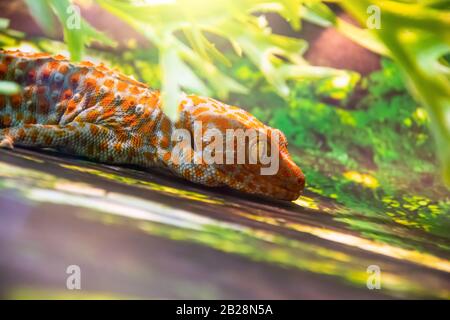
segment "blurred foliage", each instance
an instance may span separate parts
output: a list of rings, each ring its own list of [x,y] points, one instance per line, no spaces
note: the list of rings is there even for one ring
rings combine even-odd
[[[57,29],[55,21],[55,15],[60,22],[64,32],[64,39],[71,54],[71,59],[76,61],[80,60],[83,56],[85,46],[90,45],[93,40],[109,45],[114,45],[114,41],[95,29],[86,21],[82,18],[78,7],[72,5],[71,0],[25,0],[30,10],[30,12],[39,24],[48,35],[54,36]]]
[[[309,66],[302,56],[308,46],[305,41],[272,33],[263,15],[256,16],[255,13],[276,12],[285,18],[295,30],[299,30],[301,13],[313,10],[330,14],[319,1],[283,0],[206,1],[202,0],[153,1],[95,0],[101,7],[126,22],[144,36],[157,48],[160,73],[163,104],[166,114],[176,120],[178,101],[183,88],[201,94],[209,95],[213,92],[221,98],[226,98],[230,92],[248,93],[247,88],[218,69],[217,63],[230,67],[230,62],[211,39],[225,39],[239,56],[245,54],[260,70],[281,96],[288,97],[289,91],[286,81],[293,78],[312,78],[335,75],[339,76],[346,72],[327,68]],[[30,11],[44,30],[51,34],[55,31],[54,16],[56,15],[64,29],[64,36],[73,60],[79,60],[82,56],[84,47],[94,39],[104,44],[112,44],[111,40],[91,27],[86,21],[80,18],[80,28],[72,28],[74,16],[78,13],[70,6],[70,0],[27,0]]]
[[[438,152],[444,171],[446,182],[450,184],[450,72],[448,65],[448,55],[450,51],[450,2],[442,0],[416,1],[380,1],[356,0],[342,2],[343,7],[363,24],[367,22],[367,8],[372,5],[377,5],[381,13],[381,28],[371,30],[377,39],[388,48],[390,56],[396,61],[407,76],[413,95],[419,99],[427,109],[431,122],[431,130],[434,136]]]
[[[20,91],[20,87],[16,83],[9,81],[0,81],[0,94],[7,95],[12,95]],[[23,35],[18,32],[14,31],[8,29],[9,25],[9,20],[1,18],[0,19],[0,36],[3,34],[7,36],[10,35],[14,35],[21,36]]]

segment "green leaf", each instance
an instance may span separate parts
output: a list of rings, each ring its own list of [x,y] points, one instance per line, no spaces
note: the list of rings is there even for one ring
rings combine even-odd
[[[71,56],[72,60],[78,61],[82,58],[85,46],[89,45],[93,41],[98,41],[108,45],[114,45],[115,42],[102,33],[98,31],[82,18],[80,14],[79,9],[77,6],[71,4],[70,0],[46,0],[56,15],[63,26],[65,43],[67,43]]]
[[[303,7],[303,17],[311,22],[316,23],[324,27],[328,27],[332,25],[336,24],[336,17],[333,11],[327,6],[323,3],[317,1],[309,3]]]
[[[283,1],[279,1],[283,4],[283,10],[279,13],[290,23],[291,27],[295,30],[299,30],[301,28],[299,11],[302,0],[281,0]]]
[[[170,44],[160,52],[161,62],[160,61],[161,68],[161,72],[163,76],[162,83],[162,93],[163,109],[168,117],[173,121],[176,121],[178,117],[178,105],[182,92],[182,88],[187,88],[192,90],[197,93],[208,92],[208,90],[204,84],[186,64],[180,57],[179,52],[174,44]]]
[[[46,34],[53,36],[55,35],[55,29],[56,31],[55,22],[55,16],[53,12],[49,2],[46,0],[25,0],[28,7],[30,13]]]
[[[0,18],[0,30],[3,30],[8,28],[9,24],[9,20],[4,18]]]
[[[342,5],[363,24],[366,18],[366,8],[371,5],[378,5],[382,13],[382,28],[373,30],[378,38],[389,50],[391,54],[407,76],[411,91],[416,98],[424,104],[431,120],[430,127],[437,145],[437,153],[443,169],[444,179],[450,187],[450,125],[449,121],[450,107],[450,79],[448,75],[448,69],[440,64],[440,59],[450,51],[450,33],[448,32],[450,25],[450,15],[448,10],[438,10],[420,3],[402,3],[394,1],[378,2],[366,0],[349,0]]]
[[[9,81],[0,81],[0,94],[7,95],[13,95],[20,92],[21,90],[21,88],[17,83]]]

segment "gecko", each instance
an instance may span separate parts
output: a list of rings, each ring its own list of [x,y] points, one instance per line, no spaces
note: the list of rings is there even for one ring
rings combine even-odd
[[[238,107],[226,104],[212,98],[185,93],[178,105],[178,120],[172,121],[163,111],[160,91],[152,89],[147,85],[108,67],[103,64],[86,61],[75,63],[61,55],[7,50],[0,50],[0,80],[15,81],[23,90],[13,95],[0,95],[0,148],[12,149],[17,146],[55,149],[60,152],[83,157],[96,162],[121,165],[134,165],[145,169],[155,167],[169,171],[192,182],[208,186],[226,186],[239,191],[269,198],[292,201],[299,197],[305,186],[305,175],[292,159],[287,149],[287,140],[282,132],[264,124],[251,114]],[[177,141],[172,138],[176,129],[184,129],[193,134],[195,122],[205,123],[205,128],[213,129],[225,138],[226,130],[253,129],[266,138],[268,145],[276,146],[275,152],[279,160],[278,171],[273,175],[261,175],[262,163],[212,163],[201,160],[207,146],[205,139],[200,140],[200,149],[194,142],[188,145],[188,156],[199,161],[177,161],[173,156]],[[279,139],[273,139],[275,132]],[[238,147],[236,140],[233,148]]]

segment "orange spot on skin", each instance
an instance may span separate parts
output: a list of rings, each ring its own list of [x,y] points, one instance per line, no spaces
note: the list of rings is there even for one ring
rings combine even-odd
[[[32,143],[36,143],[38,137],[38,133],[37,130],[32,130],[30,133],[30,138],[32,142]]]
[[[130,92],[133,94],[137,95],[141,93],[142,91],[136,86],[131,86],[130,88]]]
[[[50,54],[46,53],[35,53],[31,55],[31,57],[38,58],[45,58],[50,57]]]
[[[26,69],[28,64],[27,61],[21,61],[16,64],[16,69],[18,69],[22,70],[22,71]]]
[[[143,139],[139,137],[133,137],[135,138],[131,139],[131,143],[133,147],[133,148],[138,149],[142,147],[143,145]]]
[[[16,115],[16,121],[20,122],[22,121],[24,117],[22,112],[18,112]]]
[[[143,154],[146,159],[150,161],[154,161],[154,157],[151,153],[147,152],[144,152]]]
[[[57,61],[50,61],[48,64],[48,68],[52,70],[56,70],[58,67],[60,63]]]
[[[70,100],[68,103],[66,110],[66,113],[71,113],[76,109],[77,105],[77,104],[74,100]]]
[[[26,138],[26,133],[24,129],[22,128],[20,128],[17,133],[17,139],[20,140],[24,140],[25,136]]]
[[[100,102],[101,105],[107,107],[105,106],[110,106],[114,100],[114,94],[110,92],[108,94],[107,92]]]
[[[127,141],[129,137],[128,133],[125,130],[121,129],[116,131],[116,137],[118,141],[123,142]]]
[[[96,110],[91,110],[86,116],[86,122],[93,123],[94,123],[99,116],[100,116],[100,112]],[[91,131],[92,133],[92,128],[97,128],[96,130],[98,131],[98,128],[96,126],[91,126]]]
[[[163,149],[167,149],[169,146],[170,141],[169,141],[168,137],[165,136],[161,138],[160,141],[160,145]]]
[[[101,72],[95,69],[94,69],[92,73],[92,75],[96,78],[103,78],[105,76],[104,73]]]
[[[128,111],[128,110],[136,105],[136,101],[134,97],[128,97],[122,102],[122,106],[124,110],[124,111]]]
[[[136,120],[137,116],[133,114],[129,115],[128,115],[123,118],[124,125],[125,124],[129,126],[133,126],[131,124]]]
[[[96,104],[97,100],[96,96],[97,96],[95,89],[92,94],[93,95],[90,95],[87,102],[86,103],[86,108],[90,108],[94,106]]]
[[[47,87],[45,86],[39,86],[37,89],[37,94],[40,95],[45,95],[46,91],[47,91]]]
[[[61,64],[58,70],[60,73],[64,75],[67,74],[68,70],[69,70],[69,66],[66,64]]]
[[[53,137],[49,136],[51,135],[46,135],[44,138],[44,144],[48,146],[50,146],[51,145],[53,141]]]
[[[126,82],[121,81],[119,82],[118,82],[117,86],[117,90],[120,91],[125,91],[127,89],[128,85]]]
[[[22,103],[22,96],[19,94],[17,94],[10,97],[11,101],[12,108],[19,109]]]
[[[116,152],[119,153],[122,151],[122,143],[118,142],[120,143],[116,143],[113,147]]]
[[[104,81],[103,85],[110,89],[114,87],[114,81],[112,79],[108,79]]]
[[[84,85],[86,89],[94,89],[96,87],[97,83],[95,79],[91,78],[87,78],[86,80],[85,78]]]
[[[157,139],[156,135],[154,135],[150,137],[150,144],[154,146],[156,146],[158,143],[158,137]]]
[[[154,107],[157,106],[160,101],[159,98],[160,97],[159,92],[156,92],[152,93],[152,94],[150,98],[150,106]]]
[[[48,114],[50,108],[50,104],[48,102],[45,97],[41,97],[39,98],[38,109],[39,107],[38,112],[40,112],[42,114]]]
[[[204,99],[194,95],[188,97],[193,101],[194,105],[198,105],[206,102],[205,101]]]
[[[145,105],[150,104],[150,103],[152,100],[152,98],[148,96],[144,96],[139,99],[139,104],[143,104]]]
[[[35,117],[34,116],[30,116],[26,118],[24,122],[26,124],[30,124],[28,125],[35,124],[36,124],[37,121]]]
[[[216,125],[218,128],[225,129],[230,127],[230,121],[226,118],[215,118],[213,121]]]
[[[63,101],[64,100],[69,99],[71,98],[73,93],[72,90],[68,89],[64,91],[61,97]]]
[[[11,124],[11,117],[8,115],[3,115],[0,121],[1,125],[5,127],[9,127]]]
[[[46,68],[40,72],[42,73],[40,74],[42,79],[47,80],[48,80],[51,74],[52,70],[48,68]]]
[[[70,76],[69,81],[72,86],[77,86],[80,80],[80,74],[78,73],[74,73]]]
[[[8,69],[8,65],[6,64],[0,64],[0,77],[1,79],[5,79]]]
[[[192,113],[194,116],[198,116],[200,114],[209,110],[209,108],[207,107],[198,107],[200,108],[196,108]]]
[[[88,61],[81,61],[79,64],[79,66],[86,67],[93,67],[94,65],[94,64]]]
[[[30,70],[27,75],[28,82],[31,83],[35,82],[36,78],[36,71],[34,70]]]
[[[167,118],[163,118],[161,122],[160,129],[163,133],[167,133],[169,132],[171,127],[171,123]]]
[[[59,54],[53,57],[55,60],[64,60],[68,59],[64,56]]]
[[[108,70],[109,69],[105,67],[103,63],[102,63],[96,67],[97,69],[98,70],[104,72],[110,71]]]
[[[108,107],[108,109],[107,107],[101,116],[102,119],[107,119],[111,117],[115,114],[115,109],[112,107]]]
[[[101,141],[103,142],[100,142],[98,146],[99,150],[103,152],[107,150],[108,146],[108,143],[105,141]]]
[[[148,86],[138,81],[137,81],[130,77],[128,77],[122,74],[119,74],[119,78],[120,80],[125,82],[129,84],[135,85],[143,87],[148,88]]]
[[[139,132],[143,135],[149,135],[153,132],[155,124],[155,121],[145,121],[139,128]]]
[[[256,189],[256,185],[254,183],[250,182],[247,184],[247,187],[250,189]]]
[[[170,152],[166,152],[163,157],[163,159],[166,163],[167,162],[169,161],[171,157],[171,153]]]

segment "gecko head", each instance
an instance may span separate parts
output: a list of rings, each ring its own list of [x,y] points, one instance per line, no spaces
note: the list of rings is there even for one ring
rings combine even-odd
[[[237,107],[226,105],[213,99],[188,96],[191,101],[187,104],[186,113],[189,117],[190,129],[194,136],[201,132],[201,143],[203,160],[205,159],[215,167],[216,178],[220,183],[244,192],[282,200],[294,200],[298,198],[303,190],[305,183],[305,175],[292,159],[287,148],[288,144],[285,136],[280,130],[272,128],[262,123],[249,113]],[[195,124],[200,125],[201,129],[195,130]],[[194,149],[198,149],[194,144]]]

